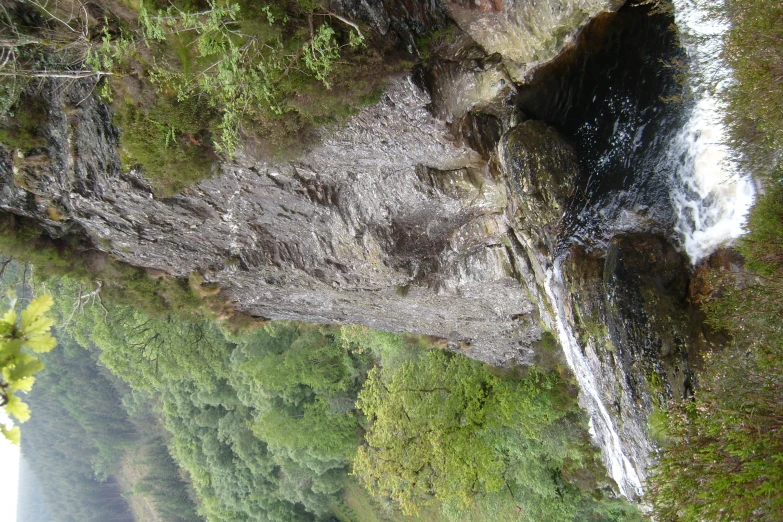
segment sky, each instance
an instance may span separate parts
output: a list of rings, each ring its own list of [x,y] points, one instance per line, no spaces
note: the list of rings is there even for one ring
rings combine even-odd
[[[10,443],[0,434],[0,522],[16,522],[16,516],[17,498],[18,490],[19,460],[19,448]],[[0,410],[0,423],[5,424],[9,423],[4,411]]]

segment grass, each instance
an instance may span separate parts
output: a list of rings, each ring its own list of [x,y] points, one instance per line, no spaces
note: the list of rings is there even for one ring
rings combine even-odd
[[[161,96],[148,108],[127,94],[120,103],[114,103],[115,112],[114,123],[121,129],[120,156],[124,170],[141,166],[145,178],[149,181],[158,197],[171,196],[186,187],[212,175],[217,157],[213,148],[210,128],[215,116],[214,112],[207,104],[195,99],[178,102],[174,99]]]
[[[730,110],[727,118],[734,146],[748,167],[759,177],[763,179],[773,176],[771,167],[777,164],[783,145],[783,92],[780,87],[783,75],[783,6],[778,2],[764,0],[726,0],[725,15],[734,23],[725,48],[726,56],[733,69],[737,83],[730,92],[728,98]]]

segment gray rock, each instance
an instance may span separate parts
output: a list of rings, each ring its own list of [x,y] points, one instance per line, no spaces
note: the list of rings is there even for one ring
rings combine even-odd
[[[514,81],[524,83],[528,75],[536,68],[554,58],[564,50],[583,27],[598,14],[619,9],[626,0],[442,0],[451,18],[489,54],[498,54],[503,57],[508,72]]]
[[[98,248],[130,264],[180,277],[198,271],[207,283],[218,283],[237,309],[256,316],[337,324],[356,323],[384,330],[426,334],[448,339],[451,347],[493,364],[528,363],[540,332],[536,306],[515,279],[506,247],[508,198],[504,182],[491,174],[488,162],[474,150],[456,143],[444,122],[434,118],[426,108],[430,98],[406,76],[393,80],[380,103],[334,127],[321,129],[320,143],[293,163],[262,163],[240,154],[236,161],[223,163],[220,174],[168,199],[157,200],[137,172],[122,173],[116,149],[117,136],[105,107],[90,97],[75,107],[87,92],[83,88],[52,102],[48,127],[50,164],[36,169],[35,204],[30,204],[25,191],[5,182],[4,209],[34,218],[60,235],[70,229],[82,230]],[[46,218],[46,207],[60,207],[64,219],[56,221]],[[9,162],[3,161],[3,172],[9,177]]]

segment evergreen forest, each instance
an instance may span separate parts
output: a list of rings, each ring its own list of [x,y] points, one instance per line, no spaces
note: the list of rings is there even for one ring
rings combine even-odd
[[[58,348],[40,356],[45,365],[27,399],[33,417],[24,425],[23,454],[44,493],[53,521],[137,520],[148,515],[171,521],[438,520],[517,520],[522,509],[534,520],[631,520],[638,516],[635,507],[614,497],[596,448],[590,443],[584,414],[576,403],[576,389],[563,364],[501,372],[436,347],[431,339],[378,332],[356,326],[338,328],[286,322],[261,323],[228,328],[206,317],[145,312],[106,301],[72,277],[22,278],[26,270],[12,263],[7,266],[5,286],[28,297],[33,287],[57,297],[52,311]]]

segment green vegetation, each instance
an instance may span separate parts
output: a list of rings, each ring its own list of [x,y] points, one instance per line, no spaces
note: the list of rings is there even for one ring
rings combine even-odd
[[[21,150],[26,151],[46,145],[45,139],[41,135],[41,126],[46,117],[45,108],[40,100],[30,97],[21,97],[13,113],[13,117],[0,122],[0,142],[13,150]]]
[[[117,520],[133,520],[126,500],[131,492],[122,490],[120,483],[126,471],[123,463],[128,455],[141,456],[143,472],[133,492],[152,499],[158,513],[168,521],[195,522],[198,518],[186,483],[166,450],[169,437],[154,415],[149,414],[153,404],[131,391],[97,363],[97,353],[88,351],[62,332],[58,332],[61,348],[46,356],[46,366],[29,400],[34,416],[25,430],[21,451],[43,487],[52,520],[69,522]]]
[[[51,296],[43,295],[30,302],[17,319],[15,308],[16,300],[11,298],[10,308],[0,319],[0,406],[9,418],[14,417],[18,423],[25,423],[30,417],[29,406],[18,396],[19,392],[30,392],[35,381],[35,375],[43,368],[43,364],[33,353],[41,354],[51,351],[57,344],[50,332],[53,320],[45,315],[53,304]],[[0,424],[0,431],[6,439],[15,444],[19,444],[21,434],[18,426],[9,426]]]
[[[738,79],[728,96],[730,110],[727,117],[733,144],[741,162],[764,184],[764,194],[760,196],[750,216],[747,234],[739,244],[747,272],[716,271],[713,275],[713,299],[705,304],[712,325],[729,333],[733,342],[724,350],[707,356],[694,399],[671,406],[667,420],[655,419],[655,432],[665,440],[665,448],[651,481],[650,495],[660,520],[779,520],[783,509],[783,369],[783,187],[783,163],[779,160],[783,145],[783,91],[779,82],[783,69],[783,5],[763,0],[728,0],[717,9],[733,23],[725,51]]]
[[[783,140],[783,93],[779,87],[783,66],[781,36],[783,32],[783,7],[776,3],[763,0],[727,0],[722,8],[722,14],[732,22],[733,26],[726,43],[725,53],[734,73],[737,82],[728,93],[730,108],[727,118],[734,147],[748,167],[761,179],[780,180],[779,161],[779,156]]]
[[[161,95],[149,108],[140,107],[130,98],[115,104],[115,124],[122,130],[120,155],[123,167],[127,170],[141,164],[156,194],[163,196],[174,194],[186,187],[210,176],[217,157],[211,147],[208,129],[214,112],[207,104],[193,98],[180,102]]]
[[[464,520],[467,513],[492,521],[511,520],[635,520],[634,509],[622,502],[612,503],[591,495],[604,473],[593,447],[584,436],[584,419],[566,382],[556,373],[545,374],[533,369],[525,376],[502,379],[491,374],[485,366],[462,356],[432,350],[421,354],[416,360],[403,363],[396,371],[372,370],[359,396],[358,405],[371,423],[354,463],[354,472],[375,496],[392,498],[407,515],[417,515],[422,507],[438,501],[449,520]]]
[[[156,2],[111,0],[98,8],[85,9],[78,0],[62,0],[52,4],[14,2],[0,13],[0,109],[11,116],[0,123],[0,142],[11,148],[31,149],[43,144],[29,124],[27,101],[19,98],[39,83],[91,79],[106,100],[111,101],[121,133],[121,154],[125,168],[140,167],[158,195],[166,197],[211,174],[218,152],[231,156],[246,145],[257,155],[294,156],[312,140],[314,126],[331,123],[378,99],[387,75],[407,65],[387,53],[389,44],[380,40],[367,47],[361,27],[327,8],[328,2],[313,0],[269,0],[265,2],[223,0]]]
[[[38,424],[23,447],[46,491],[55,520],[123,520],[135,498],[143,498],[163,520],[250,521],[304,521],[519,520],[523,513],[530,520],[635,520],[638,516],[631,505],[607,498],[608,480],[587,435],[572,385],[556,373],[492,375],[486,366],[459,355],[428,349],[427,339],[376,332],[357,326],[338,328],[279,322],[231,333],[203,316],[176,317],[170,314],[151,314],[113,301],[82,300],[87,291],[78,280],[51,276],[33,286],[57,296],[53,310],[62,348],[46,356],[47,367],[30,401]],[[414,436],[421,427],[420,442],[405,447],[412,457],[431,459],[427,490],[398,483],[405,490],[399,498],[377,489],[372,497],[350,473],[365,478],[370,472],[363,461],[379,455],[379,433],[392,431],[389,420]],[[400,497],[418,503],[419,516],[409,517],[400,511]],[[410,424],[384,412],[399,413],[402,406],[410,414]],[[68,455],[67,447],[74,447],[72,462],[55,465]]]
[[[41,481],[44,495],[56,516],[46,515],[45,520],[85,521],[132,520],[116,478],[122,476],[121,461],[124,453],[145,454],[151,446],[161,448],[159,438],[167,434],[156,417],[149,414],[152,406],[134,401],[135,409],[124,407],[122,399],[130,390],[104,368],[97,366],[97,353],[85,350],[60,328],[66,321],[64,312],[71,316],[73,296],[64,300],[58,298],[50,312],[57,320],[58,349],[38,354],[39,362],[28,363],[28,369],[41,369],[36,374],[37,383],[25,398],[33,415],[24,428],[21,443],[22,454],[32,473],[28,485]],[[0,288],[19,303],[29,303],[21,318],[23,324],[35,307],[53,304],[45,282],[33,276],[33,267],[5,259],[0,270]],[[158,478],[151,492],[170,502],[186,494],[177,466],[168,470],[171,481],[164,492]],[[146,467],[150,479],[162,476],[162,461],[157,460]],[[19,513],[37,520],[34,513],[43,511],[44,506],[38,505]],[[42,318],[36,324],[42,330],[53,320]],[[179,505],[177,510],[187,516],[186,505]],[[189,500],[190,511],[195,517],[194,504]],[[35,378],[27,377],[27,389]],[[44,294],[37,298],[30,297],[36,292]],[[193,517],[185,516],[182,520],[195,521]],[[48,346],[54,342],[49,336]]]

